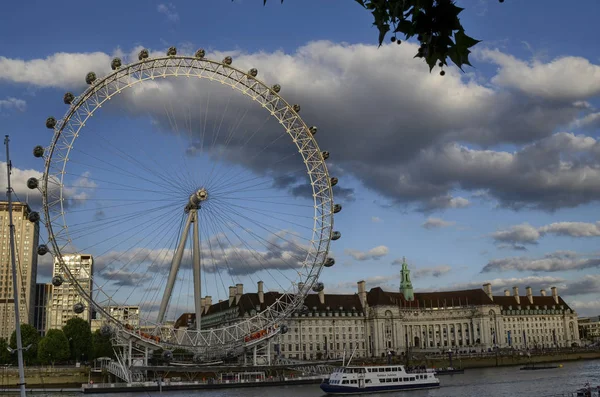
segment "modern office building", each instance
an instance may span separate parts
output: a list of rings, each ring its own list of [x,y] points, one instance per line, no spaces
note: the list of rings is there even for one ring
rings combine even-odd
[[[47,329],[61,329],[70,318],[78,317],[90,322],[92,318],[90,308],[87,302],[81,295],[75,284],[69,281],[70,279],[66,272],[62,267],[58,258],[54,258],[53,277],[60,276],[65,281],[59,286],[53,286],[50,306],[48,311],[47,324]],[[83,293],[90,295],[92,294],[93,277],[93,257],[88,254],[74,254],[72,255],[63,255],[63,261],[71,275],[83,289]],[[83,305],[83,311],[77,314],[77,304]]]
[[[37,329],[41,336],[45,336],[47,328],[47,317],[51,301],[52,288],[52,284],[48,283],[36,283],[36,289],[34,309],[34,317],[33,326]]]
[[[122,324],[128,324],[135,328],[138,328],[140,324],[140,306],[124,305],[118,305],[116,306],[109,306],[104,308],[112,318]],[[91,322],[91,328],[92,332],[100,329],[103,324],[110,324],[111,321],[103,316],[100,312],[97,312],[94,319]]]
[[[34,324],[34,305],[37,269],[37,249],[39,241],[39,222],[31,223],[28,218],[31,210],[27,203],[13,202],[13,224],[14,222],[17,274],[17,282],[19,290],[19,310],[21,323]],[[15,319],[11,259],[8,202],[1,200],[0,206],[0,338],[9,339],[15,328]]]

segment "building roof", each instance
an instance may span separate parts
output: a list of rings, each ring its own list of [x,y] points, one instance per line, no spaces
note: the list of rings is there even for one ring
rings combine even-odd
[[[441,307],[449,307],[471,305],[490,305],[494,303],[482,289],[474,289],[453,291],[431,292],[418,292],[414,293],[414,301],[410,301],[406,300],[401,292],[393,292],[383,291],[379,286],[370,290],[367,294],[367,301],[369,306],[392,305],[398,305],[404,307],[436,308]]]
[[[538,306],[542,309],[545,305],[548,309],[552,309],[553,306],[558,306],[563,305],[565,309],[571,309],[569,305],[559,296],[558,299],[558,303],[555,302],[553,296],[532,296],[533,300],[533,303],[530,303],[527,296],[523,296],[519,295],[520,305],[522,309],[529,305],[533,307]],[[494,300],[493,304],[494,303],[502,307],[502,310],[509,310],[509,307],[512,307],[512,310],[516,310],[518,305],[514,296],[513,295],[507,296],[501,295],[503,296],[493,296]]]

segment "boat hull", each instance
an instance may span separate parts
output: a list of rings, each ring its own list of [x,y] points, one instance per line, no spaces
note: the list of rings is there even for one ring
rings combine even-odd
[[[337,395],[360,394],[375,393],[399,391],[410,390],[430,389],[439,387],[439,382],[435,382],[415,384],[391,385],[370,386],[362,388],[345,386],[343,385],[332,385],[325,382],[320,385],[321,389],[328,394]]]

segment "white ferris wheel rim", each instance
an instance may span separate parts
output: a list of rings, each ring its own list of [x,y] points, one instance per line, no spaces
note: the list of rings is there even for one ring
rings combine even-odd
[[[169,345],[177,347],[202,349],[226,344],[232,347],[250,333],[285,321],[303,302],[305,297],[316,282],[326,260],[333,231],[334,206],[332,184],[323,155],[310,129],[299,115],[297,110],[278,94],[279,86],[269,87],[253,75],[252,71],[246,72],[231,66],[231,60],[219,62],[196,56],[165,56],[154,58],[146,58],[119,68],[105,77],[93,82],[90,87],[72,101],[64,117],[56,122],[51,143],[44,151],[45,165],[41,189],[42,193],[44,218],[53,255],[59,262],[63,270],[85,300],[107,319],[121,330],[125,330],[125,325],[103,308],[111,304],[119,304],[106,294],[105,300],[95,299],[87,293],[71,274],[63,259],[61,252],[71,241],[65,216],[63,181],[70,151],[74,142],[87,121],[103,103],[125,90],[145,81],[161,78],[195,77],[225,84],[247,96],[265,108],[277,119],[295,144],[304,161],[313,191],[314,219],[312,238],[302,270],[297,273],[302,277],[295,289],[293,284],[272,304],[262,311],[233,325],[212,329],[174,332],[173,328],[162,324],[148,324],[156,327],[156,332],[161,338],[160,346]],[[60,192],[56,198],[49,197],[50,185],[57,185]],[[97,295],[103,293],[102,289],[94,291]]]

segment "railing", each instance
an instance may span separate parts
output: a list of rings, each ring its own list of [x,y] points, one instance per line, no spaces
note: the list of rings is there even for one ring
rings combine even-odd
[[[114,375],[118,378],[128,383],[132,382],[131,381],[131,371],[123,367],[124,366],[119,363],[114,361],[112,361],[107,364],[106,368],[108,372]]]

